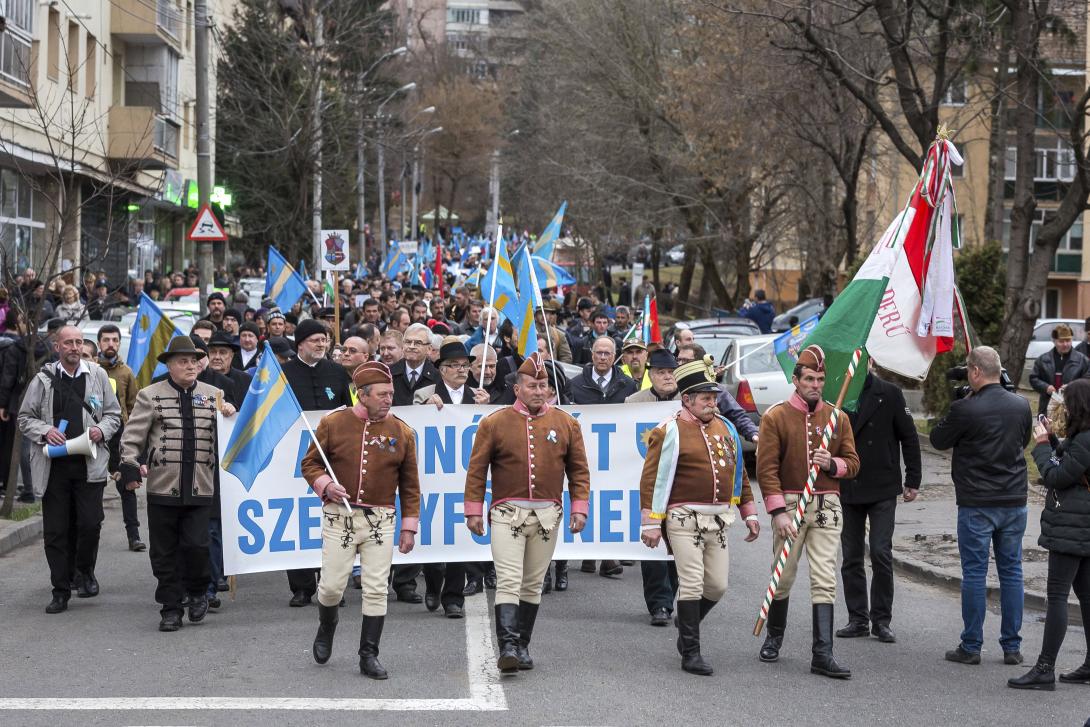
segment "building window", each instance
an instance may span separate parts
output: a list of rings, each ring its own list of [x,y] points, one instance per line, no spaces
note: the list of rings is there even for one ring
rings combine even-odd
[[[87,45],[86,50],[85,66],[86,66],[85,72],[86,86],[85,90],[87,98],[93,99],[96,93],[97,77],[97,39],[92,35],[88,34],[86,41]]]
[[[964,106],[967,102],[967,82],[963,79],[956,79],[948,87],[943,98],[942,104],[946,106]]]
[[[68,25],[68,41],[66,51],[66,55],[68,74],[68,90],[74,92],[78,90],[79,67],[82,57],[79,51],[80,27],[78,23],[70,22]]]
[[[191,114],[192,106],[189,102],[183,105],[183,117],[182,140],[184,149],[189,149],[191,144],[191,134],[192,130],[191,123]]]
[[[1035,166],[1034,181],[1072,181],[1075,175],[1076,163],[1073,150],[1058,140],[1055,147],[1035,149]],[[1017,151],[1015,147],[1007,147],[1005,159],[1004,180],[1009,181],[1015,181],[1017,172]]]
[[[471,25],[476,25],[481,23],[481,10],[476,8],[448,8],[448,23]]]
[[[1058,288],[1048,287],[1045,291],[1043,298],[1042,313],[1042,318],[1056,318],[1060,317],[1060,310],[1061,294]]]
[[[11,271],[21,271],[28,267],[40,268],[45,249],[45,207],[40,194],[36,192],[28,179],[12,169],[0,169],[0,247],[5,263]]]
[[[192,2],[187,2],[185,12],[185,46],[187,50],[192,50],[192,45],[193,34],[194,14]]]
[[[55,81],[59,79],[60,63],[60,12],[54,8],[50,8],[48,15],[47,66],[47,74],[49,78]]]

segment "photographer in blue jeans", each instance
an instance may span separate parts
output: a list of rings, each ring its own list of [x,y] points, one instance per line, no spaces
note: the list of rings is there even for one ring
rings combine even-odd
[[[1004,652],[1004,664],[1015,665],[1024,661],[1020,651],[1024,593],[1022,567],[1022,542],[1027,520],[1027,470],[1024,451],[1030,440],[1033,421],[1029,403],[1022,396],[1006,391],[1000,383],[1002,365],[997,351],[982,345],[969,352],[966,365],[971,394],[952,404],[949,414],[931,431],[930,442],[937,450],[953,449],[951,472],[958,506],[958,541],[962,570],[962,612],[964,627],[959,646],[945,653],[946,660],[966,664],[979,664],[986,607],[986,583],[990,545],[993,551],[1000,583],[1001,627],[1000,644]]]

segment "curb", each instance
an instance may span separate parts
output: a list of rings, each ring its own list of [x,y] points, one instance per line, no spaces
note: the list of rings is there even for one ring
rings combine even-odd
[[[9,528],[5,528],[5,532],[0,537],[0,556],[4,555],[23,545],[28,544],[39,537],[43,530],[43,517],[38,513]]]
[[[960,592],[962,580],[959,572],[937,567],[912,557],[898,554],[895,548],[893,554],[893,562],[897,569],[917,580],[950,590]],[[1047,611],[1047,597],[1045,593],[1027,589],[1024,593],[1024,606],[1042,612]],[[1069,599],[1068,606],[1068,616],[1069,624],[1082,625],[1081,610],[1078,602],[1072,603]],[[1000,606],[1000,592],[997,586],[987,585],[987,598],[990,605]]]

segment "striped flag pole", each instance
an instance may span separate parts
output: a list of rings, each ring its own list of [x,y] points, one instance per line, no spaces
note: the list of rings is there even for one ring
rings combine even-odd
[[[779,581],[795,540],[789,536],[785,541],[779,556],[776,561],[754,630],[754,636],[760,636],[767,618],[769,609],[778,589]],[[823,431],[822,438],[822,447],[827,449],[831,440],[835,433],[843,401],[862,354],[862,348],[858,348],[854,351],[831,416]],[[792,525],[796,532],[801,525],[805,511],[813,497],[815,483],[819,470],[816,464],[811,464],[807,481],[802,495],[799,499],[792,520]]]

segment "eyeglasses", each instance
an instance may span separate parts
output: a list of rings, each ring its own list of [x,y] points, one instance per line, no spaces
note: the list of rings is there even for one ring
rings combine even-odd
[[[426,341],[409,339],[405,339],[404,344],[406,347],[411,346],[426,346],[430,345],[430,341]]]
[[[470,365],[467,363],[454,364],[452,363],[447,363],[442,365],[443,367],[453,369],[457,371],[468,370]]]

